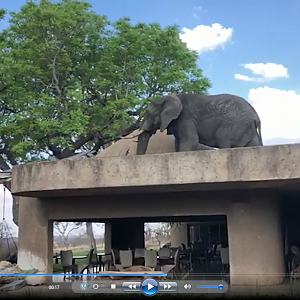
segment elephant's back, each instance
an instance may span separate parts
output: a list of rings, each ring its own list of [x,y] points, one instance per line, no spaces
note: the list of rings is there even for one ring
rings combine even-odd
[[[186,111],[194,112],[198,112],[203,116],[211,117],[215,117],[219,116],[223,118],[224,115],[233,116],[243,119],[247,118],[251,119],[255,119],[259,118],[257,113],[253,106],[245,99],[236,95],[228,94],[205,95],[193,94],[180,94],[179,97]]]

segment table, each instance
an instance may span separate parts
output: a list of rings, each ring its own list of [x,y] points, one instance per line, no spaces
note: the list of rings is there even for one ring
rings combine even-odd
[[[75,261],[78,259],[85,259],[89,256],[85,255],[80,255],[82,256],[73,256],[73,262],[71,263],[75,264]],[[55,256],[52,258],[55,258],[55,264],[58,264],[58,260],[61,259],[60,255]]]
[[[105,269],[105,265],[108,265],[108,269],[110,269],[110,268],[113,263],[112,257],[112,253],[97,253],[97,255],[99,259],[103,264],[103,268]],[[110,259],[107,259],[103,260],[103,256],[104,257],[106,256],[110,256]]]

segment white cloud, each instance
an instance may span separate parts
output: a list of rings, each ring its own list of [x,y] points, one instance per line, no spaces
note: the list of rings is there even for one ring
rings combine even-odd
[[[225,28],[221,25],[219,23],[215,23],[210,26],[203,25],[199,25],[192,29],[184,27],[180,36],[181,40],[186,43],[188,48],[196,51],[200,54],[204,52],[215,50],[216,48],[222,46],[223,48],[225,44],[231,39],[233,32],[233,28]]]
[[[253,77],[245,76],[247,75],[238,74],[234,74],[235,79],[239,80],[248,81],[256,81],[257,79]]]
[[[234,74],[235,79],[240,80],[247,81],[262,82],[266,82],[271,81],[278,78],[288,78],[288,69],[281,64],[271,63],[249,63],[245,64],[240,65],[249,70],[255,75],[259,75],[261,77],[251,77],[244,75],[238,74]]]
[[[268,140],[276,138],[296,139],[300,137],[300,119],[299,115],[300,107],[300,94],[296,94],[296,92],[292,90],[282,90],[266,86],[262,87],[249,89],[248,99],[257,111],[261,119],[262,127],[262,135],[264,140]]]

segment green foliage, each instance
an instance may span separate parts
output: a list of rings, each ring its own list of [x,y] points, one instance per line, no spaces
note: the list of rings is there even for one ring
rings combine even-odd
[[[202,70],[197,67],[197,54],[187,49],[186,45],[180,41],[177,25],[162,28],[158,23],[147,24],[143,23],[132,24],[129,18],[122,18],[112,23],[106,17],[95,13],[88,2],[67,0],[57,1],[41,0],[27,2],[18,12],[10,13],[9,26],[0,33],[1,56],[0,61],[0,167],[4,168],[3,159],[8,165],[34,160],[45,159],[44,153],[54,154],[58,158],[68,157],[84,147],[91,150],[96,144],[100,146],[117,137],[129,126],[137,122],[145,106],[150,100],[166,93],[181,92],[205,93],[210,86],[210,81],[202,75]],[[0,9],[0,21],[6,12]]]

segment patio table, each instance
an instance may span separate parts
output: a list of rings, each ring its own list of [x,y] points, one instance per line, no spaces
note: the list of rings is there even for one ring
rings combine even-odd
[[[85,259],[89,256],[85,255],[80,255],[76,256],[73,256],[73,262],[71,263],[75,264],[75,261],[79,259],[79,260],[81,259]],[[55,260],[55,263],[58,264],[58,260],[61,259],[60,255],[56,256],[54,256]]]

